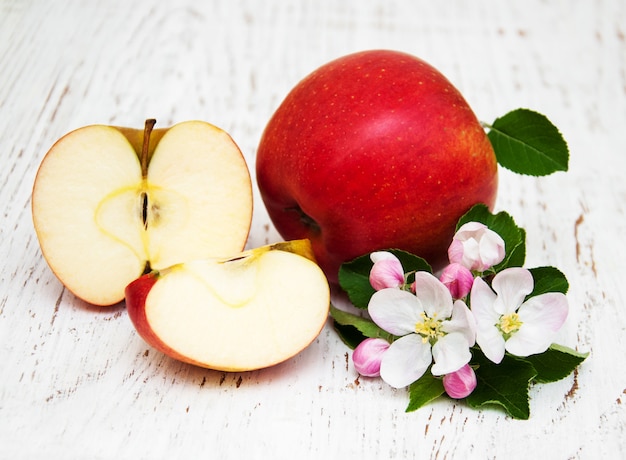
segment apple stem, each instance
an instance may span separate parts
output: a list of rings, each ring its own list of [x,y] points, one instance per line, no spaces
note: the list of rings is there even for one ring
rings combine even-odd
[[[292,211],[298,213],[301,223],[309,228],[316,233],[320,233],[321,229],[318,223],[312,218],[308,215],[297,205],[291,207],[285,208],[285,211]]]
[[[142,174],[143,178],[147,176],[148,165],[149,155],[150,139],[151,133],[156,123],[156,119],[147,119],[145,122],[143,142],[140,160]]]

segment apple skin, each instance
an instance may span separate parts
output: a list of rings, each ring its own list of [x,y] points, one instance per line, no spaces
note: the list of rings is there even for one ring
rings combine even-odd
[[[129,284],[125,290],[125,299],[127,311],[130,319],[140,337],[149,345],[158,351],[176,360],[197,366],[204,367],[203,364],[179,353],[163,342],[152,330],[149,325],[146,315],[145,306],[146,300],[152,288],[158,280],[159,272],[152,272],[143,275]]]
[[[315,256],[331,283],[336,283],[341,263],[376,250],[394,248],[405,250],[425,258],[435,270],[447,263],[447,250],[459,218],[475,204],[483,203],[492,209],[496,198],[498,182],[496,157],[484,129],[458,90],[438,71],[423,60],[401,52],[386,50],[370,50],[347,55],[324,65],[307,76],[294,87],[270,119],[262,135],[256,156],[256,176],[260,193],[273,224],[284,239],[311,239]]]
[[[143,275],[129,284],[125,290],[125,299],[127,311],[130,319],[140,337],[148,344],[159,351],[178,360],[192,364],[198,364],[179,354],[174,350],[163,342],[151,329],[147,320],[144,306],[149,293],[158,279],[158,272],[152,272]]]

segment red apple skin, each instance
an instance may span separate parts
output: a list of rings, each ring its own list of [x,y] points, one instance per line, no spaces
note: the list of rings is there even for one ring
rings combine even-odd
[[[424,257],[437,270],[447,262],[447,252],[458,218],[479,202],[493,209],[498,183],[496,156],[482,126],[458,90],[436,69],[416,57],[396,51],[370,50],[345,56],[324,65],[307,76],[288,94],[268,123],[261,138],[256,159],[256,173],[259,190],[273,224],[284,239],[310,238],[317,260],[331,283],[336,283],[339,268],[342,263],[376,250],[398,248]]]
[[[125,297],[128,314],[137,332],[147,344],[168,356],[180,361],[195,365],[202,366],[202,364],[182,355],[163,342],[152,330],[147,319],[145,308],[146,300],[152,288],[157,281],[159,276],[157,272],[152,272],[142,276],[129,284],[125,290]]]

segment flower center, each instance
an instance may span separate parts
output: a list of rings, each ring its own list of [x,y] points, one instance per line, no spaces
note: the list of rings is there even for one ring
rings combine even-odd
[[[514,312],[507,315],[503,315],[500,320],[498,327],[502,332],[505,336],[509,336],[518,331],[523,324],[520,320],[518,314]]]
[[[428,317],[423,311],[420,315],[422,317],[422,321],[415,324],[415,332],[421,336],[424,343],[431,341],[436,341],[436,339],[444,335],[444,333],[441,329],[442,325],[442,322],[436,318],[436,314],[433,318]]]

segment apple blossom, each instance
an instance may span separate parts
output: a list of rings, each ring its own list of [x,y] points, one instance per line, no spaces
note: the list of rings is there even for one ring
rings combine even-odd
[[[473,392],[477,385],[477,379],[474,370],[467,364],[456,371],[443,376],[443,385],[446,392],[451,398],[457,399],[461,399],[466,397]]]
[[[484,224],[477,222],[468,222],[461,226],[456,233],[448,250],[448,256],[451,263],[458,263],[471,270],[484,271],[497,264],[503,260],[505,256],[505,245],[504,241],[499,234],[491,230]]]
[[[500,271],[492,280],[492,288],[481,278],[476,278],[470,294],[471,308],[476,320],[476,341],[487,358],[497,364],[501,362],[506,351],[514,355],[523,357],[544,352],[551,344],[556,334],[565,321],[568,313],[568,303],[565,295],[558,292],[551,292],[538,295],[525,300],[526,296],[533,291],[534,281],[531,273],[527,269],[515,267]]]
[[[368,338],[364,340],[354,349],[352,357],[355,368],[358,373],[366,377],[376,377],[380,376],[380,367],[383,354],[390,346],[389,342],[381,338]]]
[[[374,263],[369,276],[370,283],[376,291],[386,288],[399,288],[405,284],[404,272],[401,263],[397,257],[391,253],[386,251],[378,251],[370,254],[370,258]]]
[[[439,278],[442,283],[450,290],[451,294],[454,299],[461,299],[467,296],[471,289],[474,279],[472,273],[469,269],[458,263],[452,263],[444,268]]]
[[[369,301],[368,311],[373,321],[384,330],[400,338],[392,342],[381,358],[380,374],[384,381],[396,388],[405,387],[420,378],[434,361],[431,371],[434,375],[443,375],[456,371],[469,362],[471,355],[469,349],[475,342],[475,324],[472,314],[463,301],[459,300],[454,302],[448,289],[433,275],[427,272],[417,272],[415,276],[415,294],[404,290],[388,288],[376,292]]]

